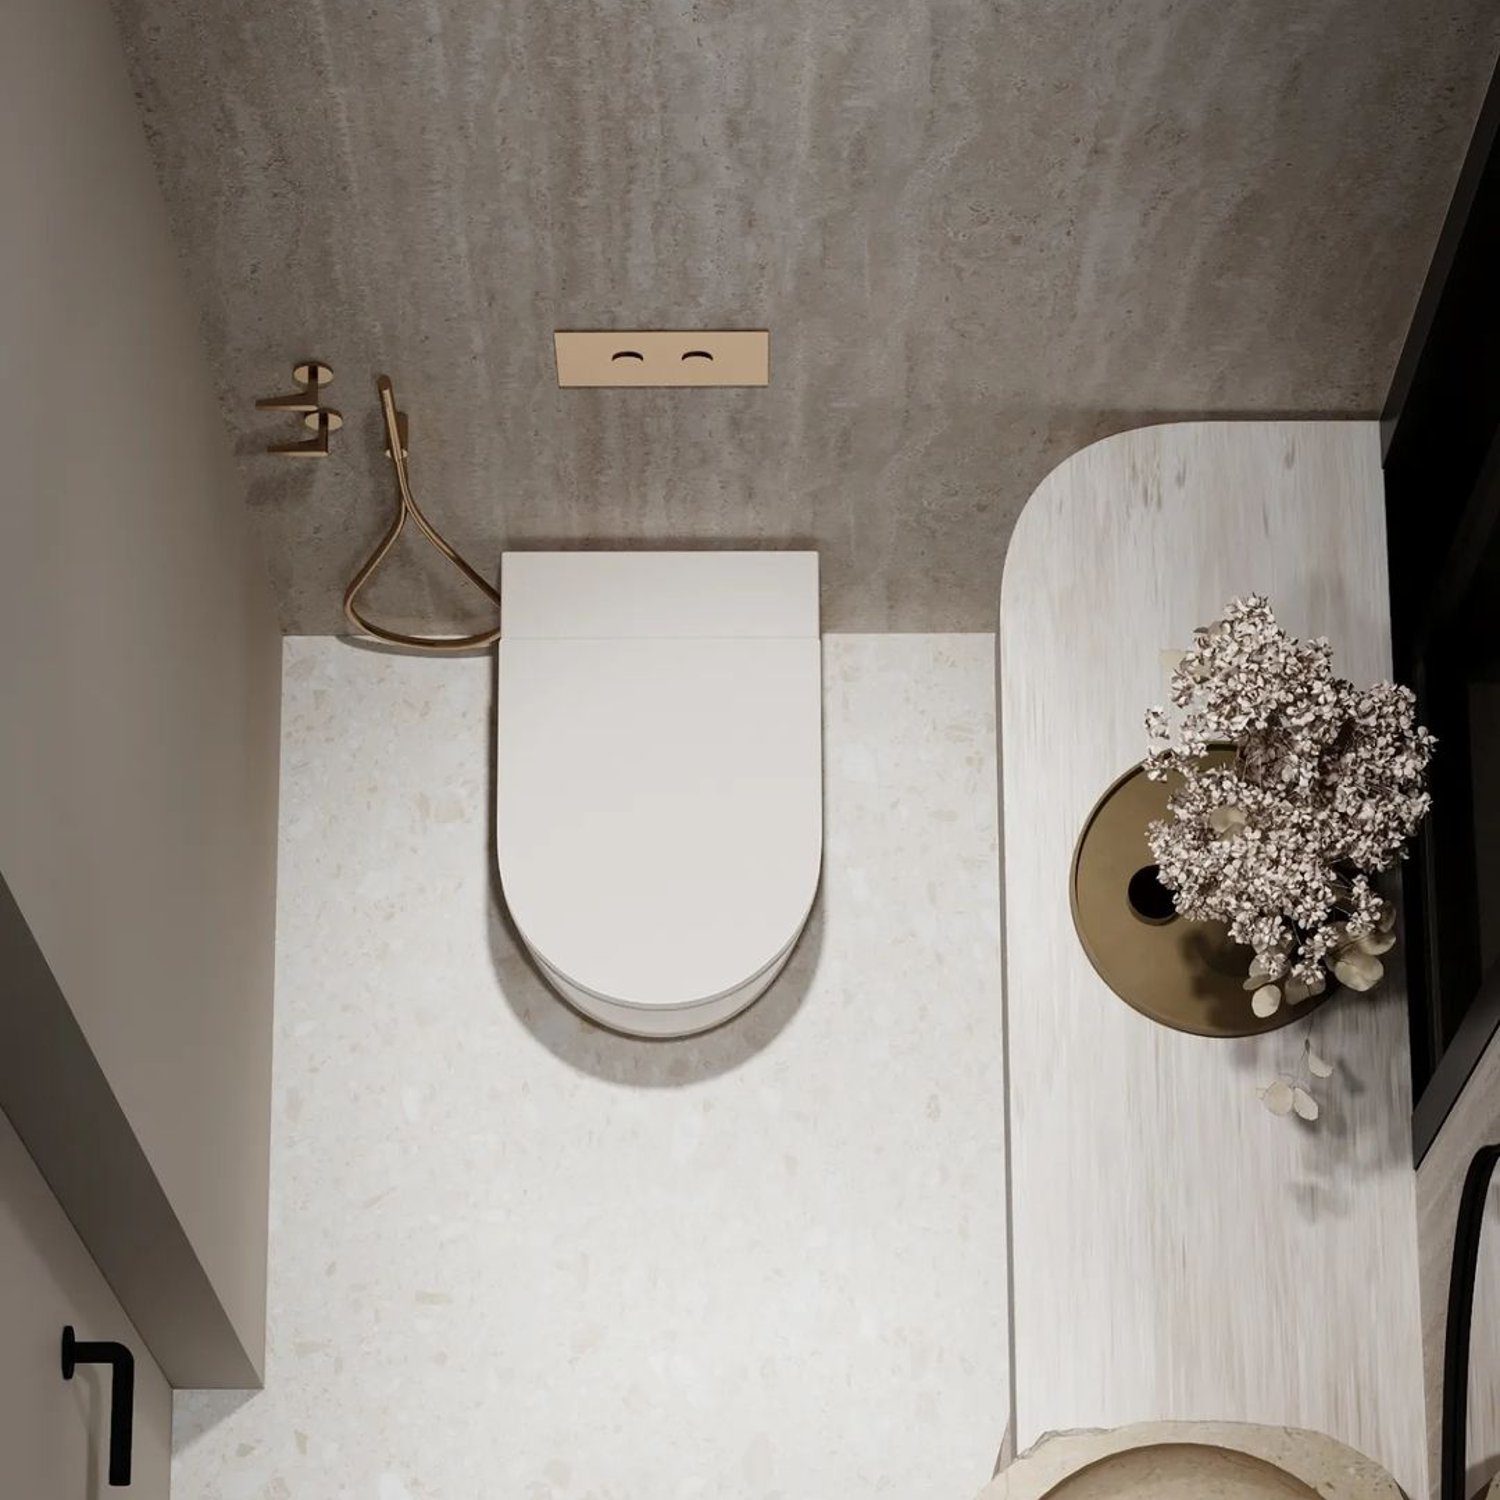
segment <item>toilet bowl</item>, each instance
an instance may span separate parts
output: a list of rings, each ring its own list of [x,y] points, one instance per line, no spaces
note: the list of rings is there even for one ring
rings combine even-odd
[[[542,974],[578,1011],[615,1030],[646,1037],[682,1037],[721,1024],[754,1001],[781,972],[806,922],[818,884],[822,844],[821,687],[817,554],[809,552],[510,553],[502,557],[502,633],[498,649],[496,836],[500,880],[516,931]]]

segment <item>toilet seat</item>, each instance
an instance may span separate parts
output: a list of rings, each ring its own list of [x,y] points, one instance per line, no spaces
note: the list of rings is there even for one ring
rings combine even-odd
[[[497,681],[497,848],[502,887],[518,933],[547,978],[574,1006],[615,1029],[648,1036],[687,1035],[726,1020],[762,993],[786,962],[807,919],[817,887],[821,857],[821,694],[815,553],[576,554],[510,553],[503,558],[503,615]]]

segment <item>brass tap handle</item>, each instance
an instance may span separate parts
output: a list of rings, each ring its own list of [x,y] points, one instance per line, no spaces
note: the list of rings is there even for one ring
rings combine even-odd
[[[321,405],[320,389],[332,382],[333,373],[330,367],[315,359],[309,359],[294,365],[293,376],[302,388],[289,394],[256,400],[256,408],[262,410],[306,413],[302,421],[317,434],[309,440],[268,445],[266,452],[276,455],[302,457],[327,457],[329,450],[328,436],[343,424],[339,411]]]
[[[331,368],[316,360],[309,360],[294,365],[293,374],[301,389],[286,395],[259,399],[256,403],[256,409],[301,412],[316,412],[320,406],[319,392],[321,387],[331,383],[333,376]]]
[[[342,416],[338,411],[330,408],[318,407],[303,416],[303,424],[317,434],[309,440],[269,445],[266,452],[282,456],[309,457],[327,457],[329,452],[329,434],[343,426]]]

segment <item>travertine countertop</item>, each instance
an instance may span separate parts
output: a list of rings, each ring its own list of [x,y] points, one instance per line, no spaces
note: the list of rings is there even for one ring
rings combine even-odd
[[[1325,1500],[1401,1500],[1402,1491],[1380,1465],[1326,1435],[1298,1429],[1228,1422],[1158,1422],[1123,1427],[1048,1434],[987,1486],[978,1500],[1040,1500],[1053,1494],[1084,1500],[1108,1495],[1109,1500],[1281,1500],[1311,1493]],[[1139,1463],[1121,1468],[1105,1483],[1101,1463],[1120,1454],[1140,1454]],[[1092,1468],[1101,1483],[1095,1488],[1083,1472]]]

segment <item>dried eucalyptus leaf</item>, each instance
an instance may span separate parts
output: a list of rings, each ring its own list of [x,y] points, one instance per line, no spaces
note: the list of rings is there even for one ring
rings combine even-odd
[[[1293,1088],[1284,1081],[1275,1081],[1262,1091],[1261,1098],[1264,1105],[1273,1115],[1284,1116],[1290,1113],[1294,1106]]]
[[[1356,945],[1361,952],[1373,956],[1384,954],[1395,946],[1396,940],[1393,932],[1381,932],[1377,930],[1367,934],[1358,939]]]
[[[1307,1063],[1309,1071],[1314,1077],[1325,1079],[1332,1076],[1334,1069],[1332,1064],[1317,1054],[1309,1050],[1307,1056]]]
[[[1256,990],[1252,996],[1251,1007],[1253,1014],[1260,1019],[1268,1018],[1278,1010],[1281,1004],[1282,996],[1280,988],[1274,984],[1265,984]]]
[[[1333,965],[1334,974],[1343,985],[1356,992],[1367,992],[1379,983],[1384,973],[1384,966],[1377,957],[1362,952],[1355,946],[1340,952]]]
[[[1310,1122],[1318,1119],[1320,1112],[1319,1104],[1308,1091],[1300,1087],[1292,1089],[1292,1106],[1299,1117],[1304,1120]]]

